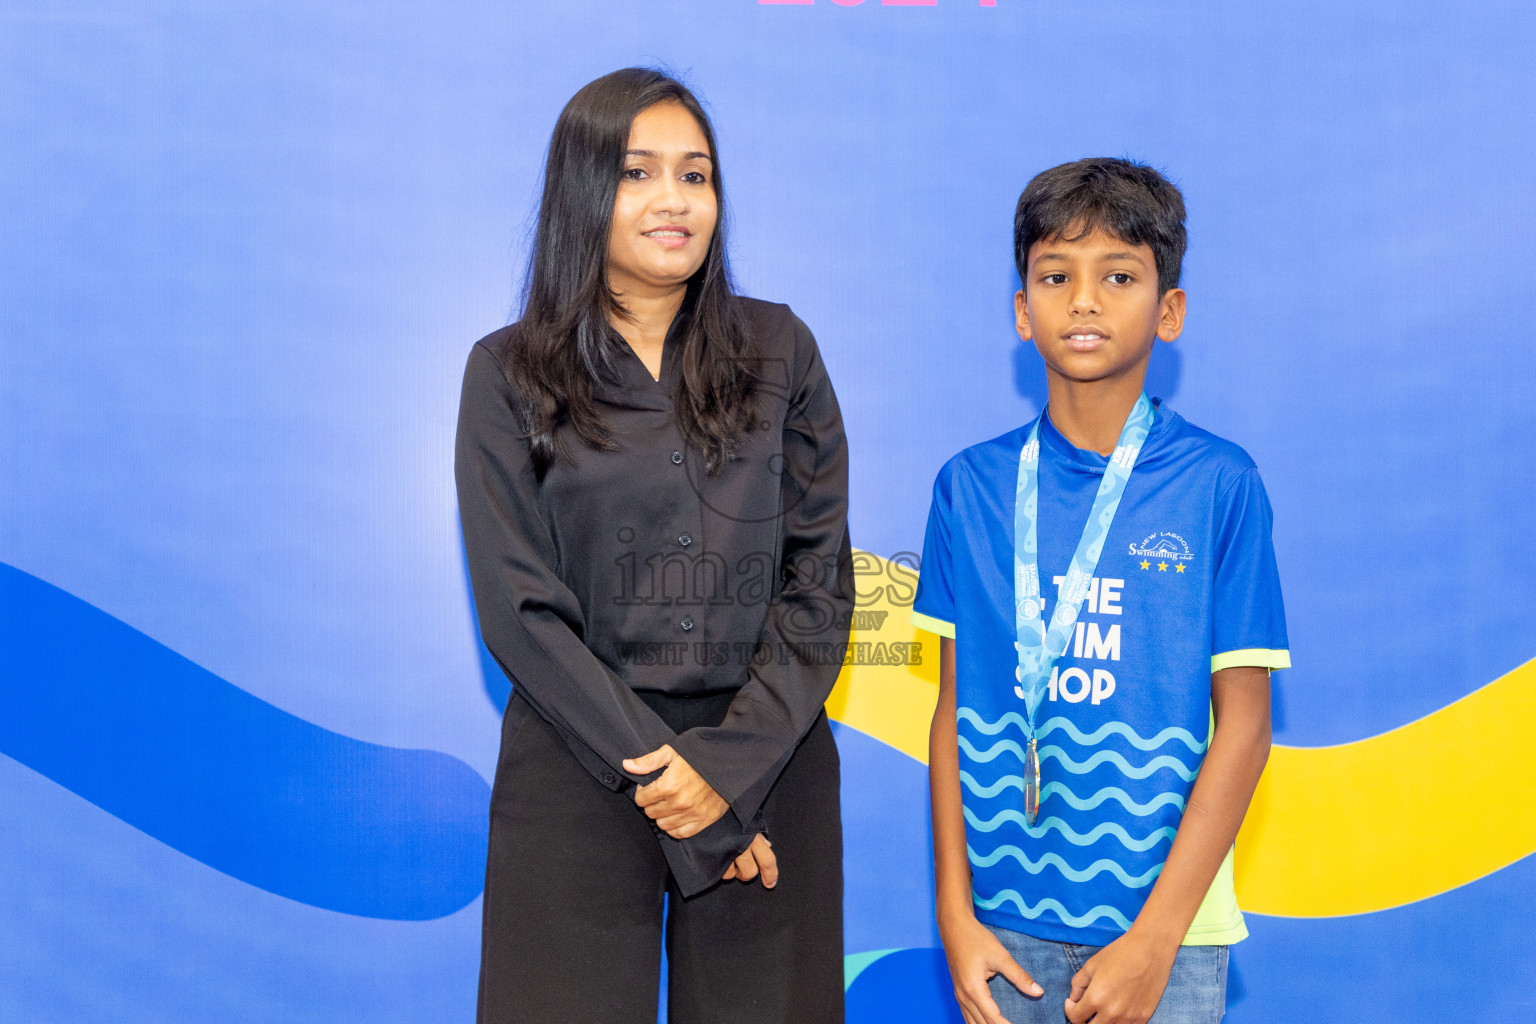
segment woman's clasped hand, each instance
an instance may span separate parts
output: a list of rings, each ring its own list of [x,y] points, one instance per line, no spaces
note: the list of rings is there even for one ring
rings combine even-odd
[[[690,838],[716,822],[729,810],[729,805],[669,743],[639,758],[624,760],[624,770],[642,776],[660,770],[661,776],[650,783],[636,787],[634,800],[660,828],[675,839]]]

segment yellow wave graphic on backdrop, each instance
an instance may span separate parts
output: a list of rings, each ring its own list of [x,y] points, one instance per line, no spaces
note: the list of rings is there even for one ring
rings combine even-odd
[[[1235,862],[1238,899],[1244,910],[1276,916],[1319,917],[1373,912],[1435,896],[1499,870],[1536,851],[1536,744],[1536,663],[1535,659],[1429,716],[1378,736],[1327,748],[1275,747],[1237,842]],[[909,624],[910,605],[893,600],[889,562],[860,551],[860,621],[855,623],[856,663],[844,669],[827,704],[829,716],[926,763],[928,728],[938,691],[938,638]],[[907,649],[918,656],[918,664],[875,664]]]

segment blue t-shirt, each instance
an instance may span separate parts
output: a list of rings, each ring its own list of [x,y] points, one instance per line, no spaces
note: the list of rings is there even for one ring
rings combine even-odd
[[[1035,825],[1025,826],[1022,792],[1025,702],[1018,687],[1013,578],[1015,499],[1020,450],[1029,425],[963,451],[942,467],[935,485],[912,620],[919,626],[955,639],[959,762],[976,913],[986,923],[1056,941],[1101,945],[1118,938],[1136,918],[1168,854],[1211,733],[1211,673],[1232,666],[1289,667],[1288,647],[1271,533],[1271,510],[1254,464],[1243,450],[1161,407],[1126,487],[1072,641],[1058,662],[1036,715],[1043,795]],[[1046,418],[1040,430],[1039,565],[1048,618],[1090,511],[1106,458],[1074,447]],[[1185,942],[1207,944],[1236,941],[1247,935],[1233,894],[1230,853]]]

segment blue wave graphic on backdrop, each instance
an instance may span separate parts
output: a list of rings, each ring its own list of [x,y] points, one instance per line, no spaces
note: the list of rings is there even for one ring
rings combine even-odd
[[[981,854],[968,845],[967,850],[970,862],[979,867],[992,867],[1005,858],[1013,858],[1030,874],[1039,874],[1048,866],[1055,866],[1063,876],[1074,882],[1085,882],[1104,872],[1111,873],[1124,885],[1130,888],[1141,888],[1150,884],[1162,870],[1162,864],[1155,865],[1139,876],[1132,876],[1116,862],[1106,859],[1098,859],[1084,869],[1075,869],[1059,855],[1053,852],[1046,853],[1038,860],[1033,861],[1017,846],[1006,844],[996,848],[988,854]]]
[[[849,1024],[892,1024],[896,1022],[920,1022],[924,1024],[965,1024],[953,994],[953,984],[942,948],[904,948],[881,955],[856,976],[846,995],[846,1019]]]
[[[0,751],[115,816],[212,868],[281,896],[329,910],[376,918],[423,921],[451,914],[474,900],[482,890],[490,787],[472,767],[445,753],[384,747],[333,733],[263,702],[93,606],[12,566],[0,565]]]

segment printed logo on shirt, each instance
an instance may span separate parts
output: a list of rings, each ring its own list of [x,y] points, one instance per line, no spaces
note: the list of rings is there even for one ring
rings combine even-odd
[[[1171,567],[1176,573],[1185,573],[1187,564],[1192,562],[1194,555],[1190,547],[1181,535],[1170,531],[1162,531],[1148,535],[1140,544],[1130,544],[1128,554],[1138,560],[1137,565],[1143,571],[1167,572]]]

